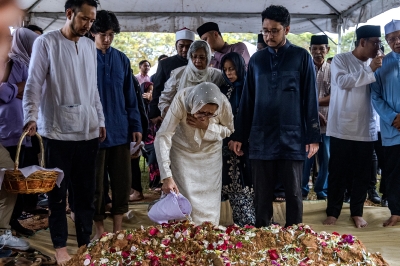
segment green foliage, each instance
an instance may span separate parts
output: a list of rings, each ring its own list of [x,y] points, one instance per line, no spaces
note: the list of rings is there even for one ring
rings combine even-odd
[[[117,49],[125,53],[130,60],[132,68],[135,74],[140,72],[138,64],[141,60],[145,59],[149,60],[152,66],[156,63],[158,56],[165,54],[169,56],[176,54],[175,43],[175,33],[161,33],[139,32],[123,32],[115,36],[112,46]],[[234,43],[242,41],[247,41],[255,45],[257,41],[257,35],[249,33],[241,34],[243,33],[230,33],[228,34],[223,34],[224,40],[229,43]],[[199,40],[198,36],[195,37]]]
[[[162,33],[140,32],[124,32],[117,35],[114,40],[112,46],[117,49],[125,53],[131,61],[132,68],[135,74],[139,72],[138,64],[141,60],[146,59],[150,61],[151,65],[154,65],[161,54],[165,54],[171,56],[176,53],[175,44],[175,33]],[[257,34],[247,33],[223,33],[222,36],[227,43],[236,43],[242,41],[246,41],[252,44],[256,45],[257,39]],[[312,33],[307,32],[300,34],[293,34],[289,33],[287,38],[294,44],[309,50],[309,43],[312,35]],[[342,36],[342,47],[341,52],[347,52],[354,49],[354,45],[352,45],[354,32],[349,32]],[[329,40],[330,50],[327,57],[333,57],[336,53],[338,46]],[[382,35],[382,43],[385,47],[385,54],[391,51],[384,38]],[[333,38],[334,43],[338,42],[337,38]],[[198,39],[197,34],[196,37]]]
[[[175,34],[171,33],[161,33],[139,32],[123,32],[115,36],[112,46],[117,49],[125,53],[130,60],[132,68],[135,74],[139,73],[139,68],[138,64],[141,60],[146,59],[153,65],[155,64],[158,58],[161,54],[165,54],[170,56],[175,54]]]

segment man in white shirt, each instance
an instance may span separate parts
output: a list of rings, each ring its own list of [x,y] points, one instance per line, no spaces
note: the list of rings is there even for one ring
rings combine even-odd
[[[328,217],[322,224],[331,225],[336,223],[341,211],[347,181],[351,180],[352,188],[350,207],[351,216],[356,227],[361,228],[367,226],[367,222],[363,219],[363,205],[366,198],[368,186],[371,174],[371,166],[373,151],[373,141],[377,140],[376,122],[374,118],[369,85],[375,81],[374,73],[382,64],[382,57],[379,52],[382,45],[380,39],[380,26],[365,25],[356,30],[357,39],[355,49],[351,52],[336,55],[331,64],[331,92],[326,136],[330,136],[330,156],[328,186],[328,202],[326,212]]]
[[[96,13],[98,2],[94,0],[67,0],[65,4],[66,21],[64,26],[59,30],[49,32],[41,36],[35,41],[32,52],[31,65],[35,66],[30,68],[23,101],[25,130],[32,136],[37,130],[43,137],[45,152],[46,168],[58,167],[64,171],[64,178],[60,187],[56,187],[48,193],[49,205],[49,227],[58,265],[65,265],[70,258],[66,246],[68,234],[67,218],[65,213],[66,205],[66,193],[69,183],[74,197],[75,223],[78,246],[87,245],[90,241],[94,213],[95,171],[95,162],[100,140],[104,140],[106,136],[104,117],[97,87],[97,64],[96,49],[94,44],[89,38],[82,38],[89,30],[96,17]]]

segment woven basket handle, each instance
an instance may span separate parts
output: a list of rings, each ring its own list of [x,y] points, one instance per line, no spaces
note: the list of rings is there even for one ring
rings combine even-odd
[[[28,133],[28,131],[24,131],[20,138],[19,142],[18,142],[16,154],[14,168],[15,171],[19,170],[18,169],[19,163],[19,157],[22,143],[24,139]],[[39,141],[40,148],[41,154],[40,166],[44,168],[45,167],[44,158],[44,151],[43,142],[41,137],[37,132],[35,133]]]

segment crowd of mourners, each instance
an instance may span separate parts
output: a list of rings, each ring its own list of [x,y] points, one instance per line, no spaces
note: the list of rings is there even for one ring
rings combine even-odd
[[[206,221],[219,225],[221,201],[230,200],[234,223],[241,225],[267,226],[273,223],[273,201],[286,201],[286,226],[302,223],[303,201],[308,199],[310,176],[315,176],[314,189],[317,199],[327,201],[325,226],[335,224],[341,212],[343,202],[350,203],[350,215],[357,228],[367,227],[367,221],[363,219],[363,208],[366,198],[389,209],[392,214],[383,226],[393,226],[400,221],[400,99],[400,21],[393,20],[385,26],[385,40],[393,51],[383,54],[380,26],[367,25],[356,28],[355,50],[337,55],[328,63],[329,44],[327,35],[312,35],[308,51],[293,44],[286,38],[290,30],[290,15],[286,7],[271,5],[261,12],[261,32],[258,36],[257,52],[251,56],[244,43],[227,44],[215,22],[207,22],[196,29],[200,40],[195,40],[195,32],[185,28],[176,32],[176,56],[159,56],[157,72],[149,77],[150,62],[144,59],[139,63],[140,73],[133,75],[130,61],[124,53],[112,47],[113,38],[121,31],[118,19],[112,12],[97,9],[97,0],[67,0],[65,4],[66,23],[61,29],[44,33],[42,29],[33,25],[16,29],[11,36],[8,27],[3,30],[1,62],[0,109],[0,168],[13,169],[19,139],[24,131],[29,132],[19,155],[20,167],[38,165],[39,143],[34,133],[39,132],[43,139],[46,168],[60,168],[64,173],[63,181],[40,199],[48,204],[50,233],[58,265],[64,265],[70,258],[67,249],[68,226],[66,212],[68,203],[75,226],[78,246],[82,246],[103,235],[106,210],[112,214],[114,233],[122,229],[123,215],[128,212],[129,201],[138,201],[144,198],[141,181],[140,158],[131,153],[131,146],[145,145],[142,150],[148,166],[150,187],[165,193],[182,193],[192,205],[191,218],[196,225]],[[11,228],[23,235],[32,235],[33,231],[23,227],[18,220],[24,212],[32,213],[44,211],[36,208],[38,195],[13,194],[0,189],[0,256],[7,254],[3,247],[25,250],[29,248],[29,242],[12,235]],[[376,189],[378,171],[381,177],[379,197]]]

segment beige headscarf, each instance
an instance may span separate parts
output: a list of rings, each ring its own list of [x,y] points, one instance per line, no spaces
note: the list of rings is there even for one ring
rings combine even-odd
[[[188,93],[185,97],[185,108],[188,113],[194,114],[200,110],[204,105],[212,103],[218,105],[217,114],[222,105],[223,95],[217,85],[213,83],[209,82],[204,82],[199,84],[192,88],[188,88]],[[196,128],[194,135],[194,139],[200,146],[202,142],[202,135],[204,134],[200,129]]]
[[[199,84],[192,88],[185,98],[185,106],[187,113],[194,114],[200,110],[204,105],[209,104],[216,104],[221,107],[222,98],[222,94],[219,88],[214,83],[208,82],[204,82]]]

